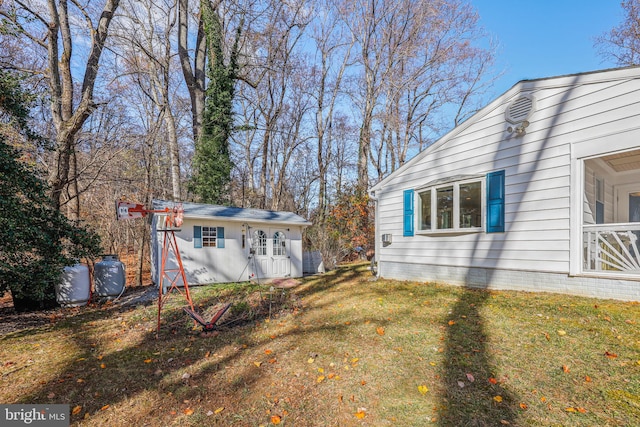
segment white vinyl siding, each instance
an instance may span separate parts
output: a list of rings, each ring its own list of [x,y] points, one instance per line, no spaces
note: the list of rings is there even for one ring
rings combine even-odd
[[[377,234],[395,234],[392,245],[376,248],[380,271],[384,277],[384,263],[426,264],[443,266],[478,267],[560,273],[568,273],[570,269],[570,230],[574,221],[582,223],[583,218],[571,218],[571,158],[575,156],[574,147],[582,148],[599,135],[618,135],[622,129],[637,129],[640,116],[640,80],[619,78],[609,81],[597,74],[594,76],[572,76],[546,80],[523,82],[490,104],[469,120],[422,152],[374,188],[377,201]],[[469,174],[485,174],[505,169],[505,232],[493,234],[483,233],[452,235],[440,235],[432,233],[419,233],[411,237],[402,237],[402,190],[408,188],[420,189],[432,181],[450,176]],[[536,104],[524,136],[518,137],[509,134],[504,114],[506,106],[524,91],[535,96]],[[605,198],[613,197],[613,187],[605,175]],[[615,145],[633,139],[626,135],[608,148],[604,146],[599,150],[615,149]],[[604,221],[612,222],[614,213],[607,208]],[[593,189],[593,185],[584,189],[590,202]],[[588,221],[588,206],[584,206],[584,221]],[[585,174],[593,174],[593,170],[585,169]],[[595,205],[593,205],[593,222],[595,222]],[[640,136],[634,143],[640,144]]]

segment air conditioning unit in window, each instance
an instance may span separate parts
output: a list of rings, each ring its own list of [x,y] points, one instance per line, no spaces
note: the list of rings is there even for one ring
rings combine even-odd
[[[392,243],[392,234],[382,234],[382,242],[384,245],[388,245]]]

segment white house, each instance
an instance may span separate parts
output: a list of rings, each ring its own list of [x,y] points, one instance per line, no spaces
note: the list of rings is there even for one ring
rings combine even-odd
[[[304,228],[312,224],[295,213],[191,203],[182,203],[183,211],[183,223],[179,231],[175,231],[176,243],[189,285],[231,282],[287,277],[301,277],[303,273],[303,261],[302,232]],[[154,214],[151,224],[151,269],[153,282],[158,284],[158,276],[161,269],[162,248],[165,235],[162,225],[163,214]],[[153,210],[160,210],[174,207],[174,203],[162,200],[153,200]],[[175,258],[170,250],[166,269],[177,269]]]
[[[640,129],[640,68],[630,67],[533,80],[521,81],[470,118],[413,158],[369,191],[376,202],[376,255],[379,277],[444,282],[474,287],[554,292],[626,300],[640,300]]]

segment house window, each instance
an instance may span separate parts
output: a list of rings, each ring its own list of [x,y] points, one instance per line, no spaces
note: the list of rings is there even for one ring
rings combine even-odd
[[[436,224],[438,229],[449,229],[453,228],[453,217],[454,203],[453,186],[450,186],[436,189],[436,196],[437,200],[436,209]]]
[[[286,249],[286,237],[284,233],[279,231],[274,234],[273,239],[273,256],[287,256]]]
[[[595,188],[596,210],[596,224],[604,224],[604,204],[605,190],[604,179],[595,176]]]
[[[478,228],[482,226],[482,186],[481,182],[470,182],[472,183],[461,184],[459,187],[460,192],[459,196],[460,202],[460,228]]]
[[[483,205],[482,180],[477,180],[451,183],[441,186],[435,186],[418,192],[418,200],[420,212],[419,223],[420,230],[449,230],[482,228],[482,209]]]
[[[420,223],[420,230],[432,230],[431,215],[431,189],[423,192],[419,193],[421,210]]]

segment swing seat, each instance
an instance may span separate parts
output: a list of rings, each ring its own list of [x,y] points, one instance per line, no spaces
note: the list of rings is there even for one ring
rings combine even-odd
[[[198,313],[194,311],[189,307],[184,307],[183,310],[195,321],[203,327],[203,331],[207,332],[215,329],[215,324],[222,316],[230,308],[232,304],[228,303],[223,306],[213,317],[209,322],[203,319]]]

